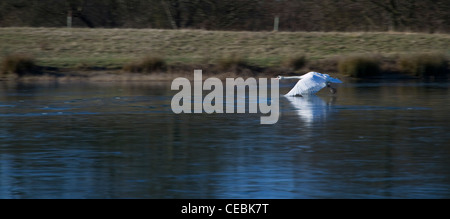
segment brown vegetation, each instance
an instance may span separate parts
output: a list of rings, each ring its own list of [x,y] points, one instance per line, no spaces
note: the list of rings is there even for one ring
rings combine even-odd
[[[412,55],[405,55],[398,57],[384,57],[380,55],[369,54],[363,55],[351,55],[338,58],[331,58],[323,60],[313,60],[307,62],[303,55],[295,58],[289,57],[282,63],[289,63],[285,65],[265,67],[259,66],[249,63],[246,59],[236,55],[221,58],[216,63],[207,65],[195,64],[177,64],[165,65],[166,61],[161,58],[156,58],[149,56],[139,61],[124,65],[123,70],[127,72],[154,72],[185,73],[191,73],[193,69],[201,69],[210,74],[218,76],[253,76],[257,75],[264,76],[277,76],[279,73],[295,75],[309,71],[317,71],[327,73],[338,73],[347,76],[356,78],[379,77],[383,77],[383,74],[390,74],[394,73],[406,76],[411,76],[419,78],[438,77],[447,77],[450,72],[448,64],[449,59],[445,55],[439,54],[420,53]],[[296,70],[301,69],[301,72]]]
[[[371,76],[376,75],[380,73],[380,63],[379,59],[374,56],[369,56],[365,55],[361,56],[352,56],[346,57],[341,59],[338,64],[339,73],[353,77],[357,77],[358,78]]]
[[[446,77],[449,72],[448,65],[448,61],[446,57],[442,54],[430,53],[420,53],[422,54],[405,55],[399,58],[398,65],[399,71],[410,74],[416,76],[424,78],[432,76],[435,77]]]
[[[293,57],[288,57],[285,62],[285,66],[292,69],[293,70],[298,70],[302,68],[306,65],[306,60],[305,56],[295,56]]]
[[[238,55],[232,54],[231,55],[224,57],[221,58],[217,61],[216,66],[217,70],[220,71],[239,71],[250,67],[250,65],[246,59]]]
[[[137,73],[135,72],[144,73],[149,73],[157,71],[165,71],[167,67],[166,60],[158,56],[151,56],[149,55],[140,60],[133,62],[125,64],[122,69],[123,71]]]
[[[4,74],[9,74],[14,73],[18,75],[19,76],[23,76],[27,74],[38,74],[39,72],[38,67],[35,63],[34,59],[31,56],[22,54],[13,54],[4,57],[1,64],[1,73]]]

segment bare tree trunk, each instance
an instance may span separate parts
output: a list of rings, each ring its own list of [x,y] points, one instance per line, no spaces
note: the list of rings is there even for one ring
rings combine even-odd
[[[161,0],[161,3],[164,8],[165,11],[169,21],[172,27],[172,29],[177,29],[177,26],[174,20],[171,12],[169,7],[164,0]]]
[[[389,0],[385,2],[384,2],[377,0],[370,0],[368,1],[382,9],[389,14],[391,22],[391,26],[388,28],[393,31],[398,31],[401,23],[402,23],[401,16],[401,12],[400,12],[397,0]]]

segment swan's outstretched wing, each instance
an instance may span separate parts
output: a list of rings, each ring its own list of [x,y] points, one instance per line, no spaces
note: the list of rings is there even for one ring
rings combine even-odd
[[[309,95],[314,94],[319,91],[323,88],[326,87],[327,80],[325,76],[319,73],[313,72],[311,72],[301,76],[301,78],[296,84],[286,95],[287,96],[298,96]]]
[[[327,81],[333,83],[344,83],[342,81],[336,78],[333,78],[327,75],[328,77]]]

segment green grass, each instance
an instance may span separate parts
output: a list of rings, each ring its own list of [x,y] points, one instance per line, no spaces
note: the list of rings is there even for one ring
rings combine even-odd
[[[253,66],[266,67],[286,66],[287,62],[298,54],[304,55],[308,64],[341,57],[349,56],[353,54],[376,53],[387,57],[399,54],[406,54],[423,52],[450,55],[450,35],[446,34],[402,33],[377,32],[371,33],[357,32],[353,33],[323,32],[244,32],[222,31],[188,30],[123,29],[45,28],[0,28],[0,58],[12,53],[23,53],[35,57],[36,65],[63,68],[78,68],[82,66],[88,66],[112,69],[120,69],[128,63],[141,59],[149,54],[164,57],[167,65],[177,64],[217,64],[224,57],[236,56],[245,57],[245,62]],[[300,65],[290,66],[298,69]]]

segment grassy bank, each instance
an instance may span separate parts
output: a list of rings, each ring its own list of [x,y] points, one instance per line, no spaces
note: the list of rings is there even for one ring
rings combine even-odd
[[[376,54],[380,57],[392,59],[411,54],[420,53],[441,54],[447,58],[450,54],[450,35],[444,34],[398,33],[384,33],[289,32],[242,32],[220,31],[186,30],[123,29],[101,29],[27,28],[0,28],[0,58],[17,53],[24,54],[34,57],[37,65],[58,68],[66,68],[79,70],[88,69],[120,69],[149,55],[156,55],[163,58],[169,70],[185,70],[190,68],[186,66],[204,66],[219,65],[232,57],[241,57],[246,66],[253,66],[264,69],[275,69],[279,71],[297,71],[306,70],[329,71],[338,71],[338,62],[343,57],[368,54]],[[292,65],[294,59],[300,59],[299,63]],[[169,66],[184,66],[173,68]]]

